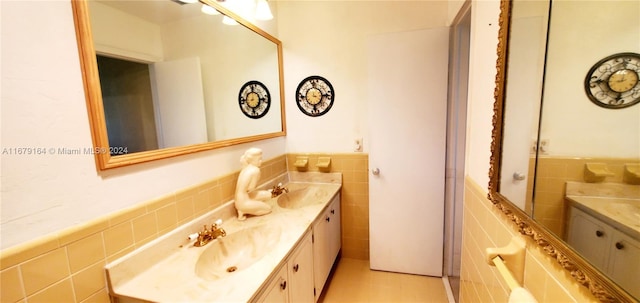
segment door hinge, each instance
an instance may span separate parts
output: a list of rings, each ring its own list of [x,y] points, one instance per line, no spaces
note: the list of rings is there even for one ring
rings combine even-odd
[[[315,286],[313,290],[314,296],[315,298],[316,295],[316,290]]]

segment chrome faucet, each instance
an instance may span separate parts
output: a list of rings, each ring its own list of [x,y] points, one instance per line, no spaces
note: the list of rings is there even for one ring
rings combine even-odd
[[[289,191],[288,189],[282,186],[282,183],[278,183],[278,184],[273,186],[271,193],[271,197],[273,198],[276,197],[284,192],[284,193],[288,193]]]
[[[203,230],[198,233],[197,239],[194,244],[194,246],[199,247],[203,246],[214,240],[219,237],[223,237],[226,236],[226,231],[219,225],[223,222],[219,219],[213,224],[212,224],[210,228],[207,228],[207,224],[203,226]]]

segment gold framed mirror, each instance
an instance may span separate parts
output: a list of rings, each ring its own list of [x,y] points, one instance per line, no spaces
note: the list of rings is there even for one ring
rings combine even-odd
[[[511,32],[513,0],[502,0],[501,5],[501,12],[499,22],[499,42],[497,50],[498,57],[496,65],[497,69],[496,81],[492,139],[489,177],[490,177],[488,197],[496,207],[506,215],[517,227],[520,233],[532,239],[538,245],[579,283],[591,292],[595,297],[603,302],[637,302],[637,298],[630,294],[631,289],[622,287],[585,257],[570,246],[557,233],[540,222],[532,214],[532,207],[525,207],[519,203],[513,203],[512,199],[501,190],[501,183],[506,179],[500,178],[506,173],[502,171],[504,155],[509,152],[505,147],[505,117],[507,104],[512,104],[506,101],[507,90],[506,85],[512,80],[509,76],[509,44],[512,40]],[[511,174],[505,177],[511,179]]]
[[[84,151],[94,153],[97,170],[104,170],[261,140],[286,136],[284,100],[284,85],[281,41],[215,1],[204,0],[191,4],[171,0],[153,1],[71,0],[73,11],[93,146]],[[267,113],[257,120],[244,115],[240,107],[239,92],[242,86],[252,81],[258,81],[269,88],[271,100]],[[204,14],[199,7],[204,5],[212,7],[222,15],[214,16]],[[124,67],[109,73],[113,66],[126,66],[128,78],[122,80],[113,75],[123,74]],[[130,90],[125,93],[115,94],[112,87],[120,85]],[[240,25],[228,25],[219,21],[224,17],[230,17]],[[137,90],[144,90],[145,96],[139,98]],[[122,41],[132,41],[133,45],[124,45]],[[160,83],[172,85],[168,89]]]

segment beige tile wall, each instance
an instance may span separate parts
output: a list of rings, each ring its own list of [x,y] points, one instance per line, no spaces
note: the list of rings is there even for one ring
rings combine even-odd
[[[331,161],[330,172],[341,172],[343,176],[342,201],[342,257],[366,260],[369,260],[369,215],[368,174],[368,154],[362,153],[328,154],[308,153],[310,154],[288,154],[288,166],[290,170],[298,170],[293,164],[297,157],[308,157],[308,167],[306,171],[319,171],[315,164],[318,162],[318,157],[331,157]]]
[[[232,198],[239,171],[228,175],[148,201],[92,221],[4,250],[0,252],[0,302],[110,302],[105,285],[104,265],[130,252],[182,224],[218,207]],[[261,178],[266,181],[286,172],[286,156],[283,155],[263,162]]]
[[[465,186],[462,254],[460,296],[461,302],[507,302],[509,294],[508,288],[495,267],[487,264],[485,260],[485,249],[489,247],[501,247],[507,245],[512,237],[519,234],[514,225],[488,200],[486,190],[477,185],[473,180],[466,178]],[[527,237],[524,285],[532,294],[538,302],[599,302],[585,287],[580,286],[568,273],[561,268],[553,258],[549,257]]]
[[[605,163],[608,167],[615,175],[610,177],[606,177],[604,182],[623,183],[623,178],[624,164],[629,163],[638,163],[638,159],[583,158],[541,157],[538,160],[538,166],[536,172],[536,178],[534,204],[534,216],[536,220],[560,237],[564,237],[565,227],[565,215],[567,211],[564,200],[565,192],[565,182],[570,181],[575,181],[584,182],[584,168],[586,163]]]

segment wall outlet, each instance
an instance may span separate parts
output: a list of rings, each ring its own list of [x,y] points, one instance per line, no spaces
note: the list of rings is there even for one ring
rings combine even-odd
[[[354,151],[357,152],[362,152],[363,150],[363,140],[360,136],[360,138],[356,138],[354,141]]]
[[[532,152],[535,153],[539,148],[539,153],[541,154],[545,154],[548,152],[550,144],[549,141],[549,139],[542,139],[541,138],[539,146],[537,140],[533,140],[532,147]]]

